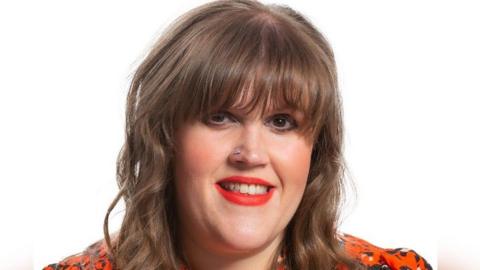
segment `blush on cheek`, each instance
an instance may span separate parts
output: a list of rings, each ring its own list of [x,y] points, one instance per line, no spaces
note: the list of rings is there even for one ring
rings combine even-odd
[[[204,176],[212,172],[212,169],[216,168],[221,160],[220,148],[221,144],[218,143],[218,138],[211,138],[207,132],[200,128],[193,126],[180,138],[179,145],[181,145],[177,162],[182,165],[178,168],[194,177]]]
[[[294,173],[299,174],[299,179],[303,179],[301,176],[305,174],[305,179],[308,175],[308,172],[310,167],[311,159],[312,147],[306,145],[302,142],[296,144],[292,144],[287,148],[285,148],[282,155],[284,159],[283,163]]]

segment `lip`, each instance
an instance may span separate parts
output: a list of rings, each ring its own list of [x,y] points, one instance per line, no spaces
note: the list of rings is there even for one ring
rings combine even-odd
[[[215,187],[220,194],[228,201],[235,204],[246,206],[258,206],[266,204],[271,198],[275,189],[273,185],[265,180],[259,178],[238,176],[233,176],[221,180],[216,183]],[[267,193],[263,194],[257,194],[253,195],[245,194],[238,192],[230,191],[226,190],[219,185],[224,182],[233,182],[245,184],[255,184],[264,185],[269,187]]]

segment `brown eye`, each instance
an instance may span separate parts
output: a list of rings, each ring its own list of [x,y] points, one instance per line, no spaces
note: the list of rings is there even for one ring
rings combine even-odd
[[[205,120],[205,121],[207,124],[218,125],[226,124],[226,121],[231,120],[232,120],[232,116],[227,112],[218,112],[208,115]]]
[[[288,131],[293,129],[297,127],[297,124],[295,120],[290,115],[286,114],[279,114],[274,116],[270,119],[270,121],[272,126],[276,129],[280,131]]]
[[[210,120],[211,120],[216,123],[221,122],[223,122],[224,118],[225,120],[225,115],[221,114],[216,114],[212,116],[211,115]]]

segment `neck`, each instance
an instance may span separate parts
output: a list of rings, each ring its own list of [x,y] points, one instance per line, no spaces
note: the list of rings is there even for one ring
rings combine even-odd
[[[188,262],[188,267],[183,269],[194,270],[208,270],[212,269],[227,270],[262,269],[267,270],[276,258],[274,258],[281,243],[281,237],[278,237],[266,246],[253,251],[243,252],[228,251],[225,249],[208,249],[188,239],[182,239],[182,247],[184,255]]]

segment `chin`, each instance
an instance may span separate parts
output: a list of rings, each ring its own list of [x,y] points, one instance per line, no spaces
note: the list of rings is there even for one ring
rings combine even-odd
[[[226,236],[225,233],[222,240],[220,241],[222,246],[222,250],[227,251],[230,253],[249,253],[253,251],[257,251],[263,249],[267,247],[274,242],[275,238],[270,235],[267,235],[261,231],[258,230],[254,231],[235,232],[237,233],[229,232]]]

